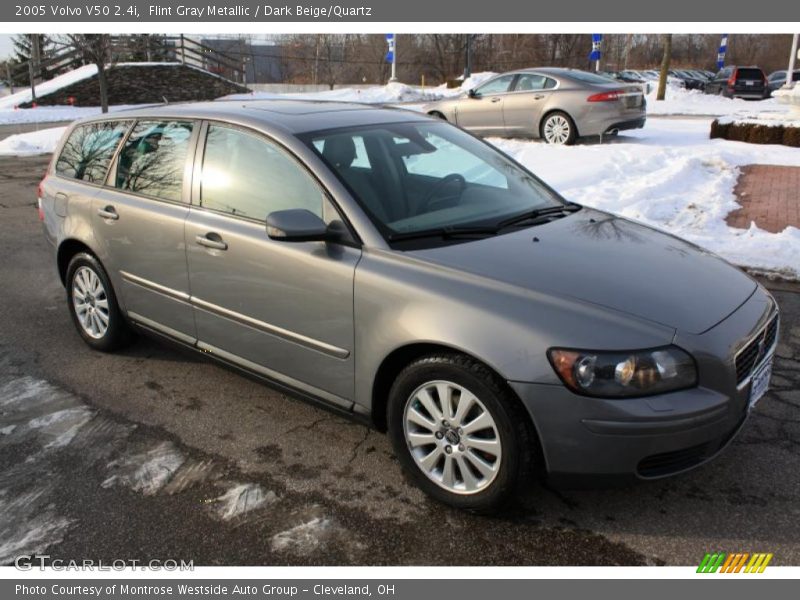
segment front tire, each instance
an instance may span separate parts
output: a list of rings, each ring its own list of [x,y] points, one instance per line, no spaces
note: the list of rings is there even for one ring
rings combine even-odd
[[[99,261],[90,253],[80,252],[73,257],[68,266],[66,276],[67,299],[71,317],[76,328],[83,339],[93,349],[105,352],[111,352],[127,345],[132,340],[132,333],[119,308],[113,288],[107,274]]]
[[[565,145],[573,145],[577,138],[577,129],[573,120],[568,114],[560,111],[554,111],[546,116],[542,122],[540,128],[540,135],[548,144]]]
[[[427,356],[414,361],[399,374],[390,391],[387,415],[390,438],[399,461],[414,482],[431,497],[454,507],[480,513],[491,512],[505,504],[527,475],[536,446],[526,414],[513,394],[497,376],[482,364],[463,355],[446,353]]]

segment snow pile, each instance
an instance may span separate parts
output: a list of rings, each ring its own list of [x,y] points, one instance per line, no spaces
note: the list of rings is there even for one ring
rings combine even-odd
[[[434,101],[453,94],[453,90],[447,90],[441,87],[425,89],[396,82],[392,82],[384,86],[375,86],[364,88],[342,88],[318,92],[285,93],[255,92],[243,94],[233,94],[220,99],[223,100],[259,100],[266,99],[271,100],[282,99],[318,100],[377,104]]]
[[[528,167],[570,200],[636,220],[679,236],[721,255],[735,264],[761,270],[777,272],[792,278],[800,277],[800,230],[791,226],[776,235],[753,226],[746,230],[729,227],[724,220],[728,213],[739,208],[733,191],[738,177],[738,167],[748,164],[772,164],[800,166],[800,152],[790,147],[757,145],[708,138],[709,122],[705,120],[670,120],[649,120],[645,129],[627,132],[612,143],[563,147],[525,141],[492,139],[492,143]]]
[[[499,74],[494,72],[482,72],[478,73],[475,73],[462,82],[461,86],[461,90],[467,91],[475,88],[484,82]],[[463,76],[458,78],[459,80],[463,79]]]
[[[0,156],[5,155],[10,155],[19,156],[52,153],[57,145],[67,127],[56,127],[28,133],[12,135],[0,141]]]
[[[665,101],[656,101],[657,85],[653,86],[647,97],[647,112],[651,115],[691,115],[714,116],[731,116],[740,113],[751,113],[755,110],[768,112],[785,113],[788,109],[784,106],[780,105],[772,98],[759,101],[749,101],[739,98],[733,99],[722,96],[706,94],[698,90],[688,90],[668,85]]]

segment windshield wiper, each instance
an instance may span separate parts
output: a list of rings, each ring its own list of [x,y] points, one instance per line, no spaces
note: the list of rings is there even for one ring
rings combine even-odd
[[[573,203],[565,203],[567,204],[534,209],[519,215],[502,220],[497,223],[496,228],[498,231],[509,226],[520,224],[529,221],[536,221],[540,218],[559,215],[564,216],[565,213],[572,213],[580,210],[583,206]]]
[[[389,235],[387,239],[391,242],[418,239],[432,238],[451,239],[455,239],[465,237],[469,237],[495,235],[498,231],[497,227],[473,226],[475,227],[444,227],[415,231],[395,233]]]

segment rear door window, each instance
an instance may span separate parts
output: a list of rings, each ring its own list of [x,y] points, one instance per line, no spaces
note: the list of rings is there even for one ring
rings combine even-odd
[[[170,201],[182,201],[182,186],[193,126],[191,121],[156,120],[137,122],[120,153],[115,182],[115,187],[122,190]]]
[[[129,122],[121,121],[104,122],[92,123],[76,127],[67,140],[56,162],[55,172],[62,176],[92,183],[101,184],[105,181],[107,170],[116,150],[128,127]]]
[[[513,91],[533,91],[545,89],[548,78],[542,75],[536,74],[521,74],[518,78]]]

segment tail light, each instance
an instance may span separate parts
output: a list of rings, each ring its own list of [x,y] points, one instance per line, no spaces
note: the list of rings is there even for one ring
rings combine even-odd
[[[738,69],[735,69],[730,77],[727,82],[728,86],[732,88],[733,86],[734,88],[736,80],[738,73]]]
[[[608,102],[615,101],[622,97],[626,93],[622,90],[614,90],[612,91],[604,92],[591,95],[587,98],[587,102]]]

